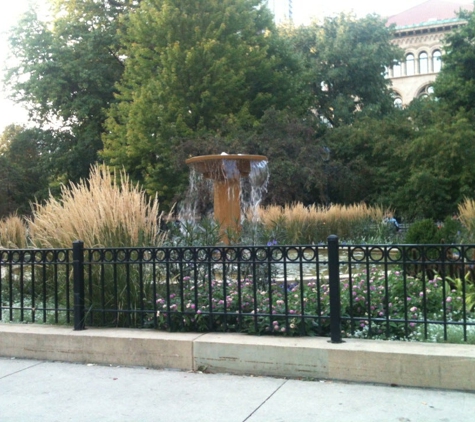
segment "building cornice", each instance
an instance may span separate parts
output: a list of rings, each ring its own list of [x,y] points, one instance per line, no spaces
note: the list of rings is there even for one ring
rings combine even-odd
[[[427,22],[415,25],[411,25],[398,27],[395,27],[394,38],[399,38],[418,35],[432,33],[449,32],[456,28],[466,24],[465,20],[457,18],[439,21]]]

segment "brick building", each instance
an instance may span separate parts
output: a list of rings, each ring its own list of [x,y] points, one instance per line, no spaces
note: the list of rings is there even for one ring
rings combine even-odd
[[[394,42],[404,50],[404,61],[388,70],[388,76],[392,82],[392,88],[396,93],[395,104],[402,106],[408,104],[415,98],[430,94],[431,86],[441,68],[444,43],[444,37],[451,31],[465,22],[457,17],[457,13],[460,9],[473,10],[473,3],[459,3],[441,0],[429,0],[414,7],[388,18],[387,25],[396,24],[396,32]]]

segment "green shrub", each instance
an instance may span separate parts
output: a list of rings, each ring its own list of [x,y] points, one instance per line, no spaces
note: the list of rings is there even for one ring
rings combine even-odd
[[[460,238],[462,229],[462,224],[457,220],[450,217],[447,217],[442,224],[436,224],[430,219],[426,219],[415,222],[409,228],[406,235],[406,243],[415,244],[448,244],[460,242]]]
[[[414,222],[409,228],[406,234],[406,242],[410,244],[428,244],[439,243],[437,239],[437,227],[434,222],[430,219],[425,219],[418,221]]]
[[[463,230],[463,227],[461,223],[458,219],[450,218],[452,217],[447,217],[444,221],[442,226],[440,232],[441,243],[447,243],[445,244],[454,243],[460,243]]]
[[[438,343],[465,344],[475,344],[475,326],[468,326],[466,332],[466,342],[464,338],[464,327],[461,325],[450,325],[446,326],[446,332],[444,332],[444,326],[441,324],[428,324],[427,328],[422,325],[418,326],[417,330],[412,335],[411,339],[419,341],[425,341]],[[472,324],[475,323],[475,320],[469,320],[467,321]]]

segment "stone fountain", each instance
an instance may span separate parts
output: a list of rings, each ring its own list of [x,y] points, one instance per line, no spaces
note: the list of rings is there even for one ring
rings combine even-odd
[[[226,233],[230,229],[235,231],[239,231],[241,226],[241,180],[242,178],[251,176],[254,168],[253,163],[267,163],[267,157],[260,155],[228,154],[224,153],[220,155],[215,155],[197,156],[186,160],[186,164],[192,168],[198,173],[202,174],[204,178],[213,180],[214,211],[214,218],[219,223],[222,233],[226,240]]]

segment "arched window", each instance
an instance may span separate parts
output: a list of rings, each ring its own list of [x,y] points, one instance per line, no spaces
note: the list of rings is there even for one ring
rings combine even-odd
[[[407,76],[411,76],[415,74],[415,66],[414,55],[410,53],[406,55],[406,74]]]
[[[402,76],[402,72],[401,63],[398,62],[394,64],[392,69],[393,71],[393,77],[398,77]]]
[[[419,73],[421,74],[425,74],[429,72],[428,63],[428,54],[425,52],[421,52],[419,55]]]
[[[441,56],[442,56],[441,51],[437,50],[433,52],[432,56],[432,60],[433,72],[438,73],[436,72],[440,72],[442,63]]]
[[[418,98],[426,98],[433,94],[434,92],[434,90],[432,86],[431,85],[427,85],[420,89],[417,95]]]
[[[403,108],[402,96],[396,91],[393,91],[391,94],[393,101],[393,103],[394,107],[399,108]]]

